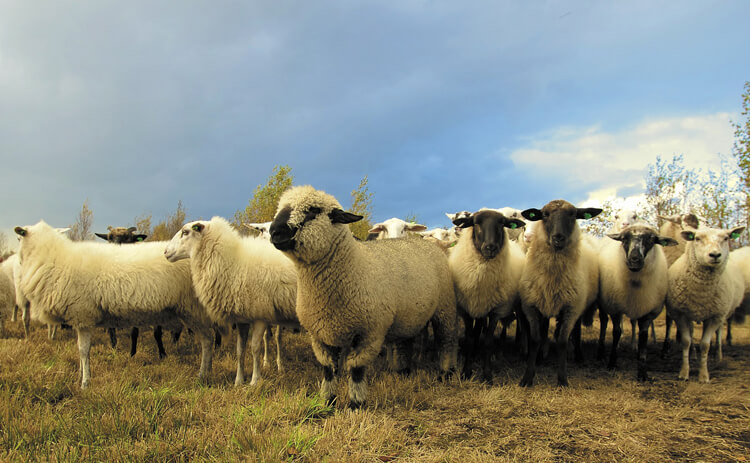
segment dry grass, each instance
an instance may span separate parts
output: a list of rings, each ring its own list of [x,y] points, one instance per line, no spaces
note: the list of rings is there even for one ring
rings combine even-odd
[[[130,461],[135,460],[184,461],[540,461],[745,461],[750,455],[750,327],[735,328],[735,346],[727,348],[724,362],[710,365],[712,384],[700,385],[694,375],[688,383],[676,380],[680,360],[676,352],[665,362],[658,358],[658,347],[650,344],[651,383],[640,384],[635,381],[635,363],[626,339],[621,344],[620,371],[608,372],[602,363],[590,359],[584,366],[570,365],[571,388],[558,390],[552,361],[539,368],[536,387],[527,390],[516,386],[524,366],[510,345],[505,356],[496,358],[494,385],[456,379],[443,384],[435,380],[434,361],[407,379],[379,368],[369,376],[370,399],[364,410],[354,411],[323,405],[316,395],[320,374],[304,334],[287,335],[287,370],[283,374],[265,371],[266,380],[257,387],[233,387],[234,353],[229,339],[217,354],[209,385],[196,381],[199,347],[189,335],[174,346],[167,342],[168,358],[159,362],[149,333],[141,337],[141,350],[131,359],[124,331],[117,351],[109,348],[104,330],[98,332],[92,352],[92,388],[82,392],[78,385],[78,360],[73,331],[63,331],[55,342],[46,340],[46,330],[36,328],[29,343],[21,340],[21,328],[10,324],[0,346],[0,461]],[[594,330],[587,329],[586,359],[595,356]],[[345,381],[340,381],[339,394],[345,397]],[[663,321],[656,331],[663,337]]]

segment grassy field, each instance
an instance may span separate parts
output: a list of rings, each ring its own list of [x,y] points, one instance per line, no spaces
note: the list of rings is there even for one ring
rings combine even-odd
[[[750,457],[750,327],[735,328],[735,346],[726,348],[723,363],[709,362],[712,384],[698,384],[696,361],[689,383],[676,380],[680,357],[676,351],[665,361],[658,358],[658,346],[650,344],[650,372],[655,381],[641,385],[635,381],[635,363],[627,341],[621,343],[620,370],[612,373],[594,359],[596,329],[585,329],[587,363],[582,366],[570,364],[570,389],[557,389],[553,362],[548,361],[539,369],[536,384],[531,390],[517,387],[524,365],[510,345],[495,361],[494,385],[456,378],[444,383],[436,381],[434,361],[408,378],[384,371],[382,359],[369,379],[370,393],[366,408],[352,412],[341,406],[328,407],[316,396],[320,374],[304,334],[287,334],[286,371],[281,374],[266,368],[264,381],[258,386],[233,387],[234,363],[233,339],[226,339],[216,356],[208,385],[197,382],[199,347],[193,338],[185,334],[177,345],[165,342],[169,357],[159,361],[150,333],[141,336],[139,353],[131,359],[126,333],[121,329],[118,349],[109,348],[105,330],[98,330],[92,350],[92,388],[81,392],[78,382],[78,357],[73,331],[63,330],[56,341],[47,341],[45,329],[37,328],[27,343],[19,326],[8,322],[5,335],[0,341],[0,461],[381,461],[747,461]],[[339,381],[339,395],[346,395],[346,381]],[[657,321],[657,335],[663,337],[663,321]]]

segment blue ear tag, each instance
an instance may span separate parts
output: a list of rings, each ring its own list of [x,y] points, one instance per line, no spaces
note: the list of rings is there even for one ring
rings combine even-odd
[[[511,223],[510,228],[513,229],[517,228],[517,224],[515,223]]]
[[[732,232],[734,233],[730,233],[732,234],[730,235],[732,239],[736,239],[740,237],[740,234],[736,232]]]
[[[589,213],[584,213],[584,219],[591,219],[592,217],[593,216]]]

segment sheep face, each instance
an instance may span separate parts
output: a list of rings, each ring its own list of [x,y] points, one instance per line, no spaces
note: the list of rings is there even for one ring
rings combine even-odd
[[[309,263],[317,261],[329,253],[333,243],[341,238],[341,234],[351,234],[345,224],[352,223],[362,219],[362,216],[343,211],[334,197],[309,186],[290,188],[280,199],[278,209],[270,228],[271,242],[276,248],[301,260]]]
[[[193,256],[201,241],[203,232],[210,223],[205,221],[195,221],[184,225],[181,230],[177,232],[168,244],[164,252],[166,259],[171,262],[176,262],[183,259],[189,258]]]
[[[619,233],[608,234],[607,237],[621,242],[626,256],[626,265],[631,272],[638,272],[643,269],[646,259],[654,245],[669,246],[678,245],[677,241],[668,237],[661,237],[655,229],[649,226],[641,225],[634,225],[626,227]]]
[[[579,230],[576,223],[576,219],[590,219],[601,213],[603,209],[595,208],[578,208],[566,201],[562,200],[553,200],[543,207],[541,210],[532,208],[522,212],[523,217],[531,221],[542,221],[542,228],[546,234],[548,245],[556,251],[564,251],[573,238],[574,232]]]
[[[727,260],[729,255],[729,240],[739,238],[745,227],[737,227],[730,230],[707,228],[696,230],[685,230],[681,232],[682,238],[689,242],[686,251],[691,259],[694,259],[700,266],[710,268],[717,268],[723,266]]]
[[[398,238],[406,236],[408,232],[420,232],[425,230],[428,228],[422,224],[410,223],[398,218],[394,217],[383,222],[377,223],[369,230],[368,234],[377,234],[377,239],[383,239]]]
[[[454,220],[454,224],[460,228],[472,228],[472,239],[475,249],[486,259],[492,259],[498,254],[505,244],[506,238],[505,228],[515,229],[523,227],[526,223],[517,219],[506,218],[503,214],[492,210],[481,210],[467,218],[458,218]]]
[[[617,212],[614,217],[614,228],[617,230],[622,230],[627,227],[634,224],[638,221],[638,217],[636,213],[631,210],[624,209]]]
[[[135,234],[137,227],[131,227],[127,228],[123,227],[112,227],[108,227],[109,232],[107,234],[95,233],[96,236],[107,241],[118,244],[123,244],[134,243],[144,241],[148,236],[144,234]]]

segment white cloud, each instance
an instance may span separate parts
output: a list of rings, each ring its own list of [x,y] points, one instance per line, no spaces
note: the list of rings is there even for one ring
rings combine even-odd
[[[628,190],[631,196],[635,196],[632,190],[644,185],[644,178],[648,164],[653,164],[659,155],[669,161],[673,155],[683,154],[686,167],[705,170],[719,168],[719,154],[730,155],[733,141],[733,130],[730,120],[736,118],[728,112],[714,114],[647,120],[632,127],[616,131],[605,131],[599,125],[588,127],[563,127],[531,137],[524,146],[512,152],[510,157],[519,168],[543,177],[563,178],[568,186],[576,185],[588,187],[591,200],[602,200],[612,196],[620,190]]]

